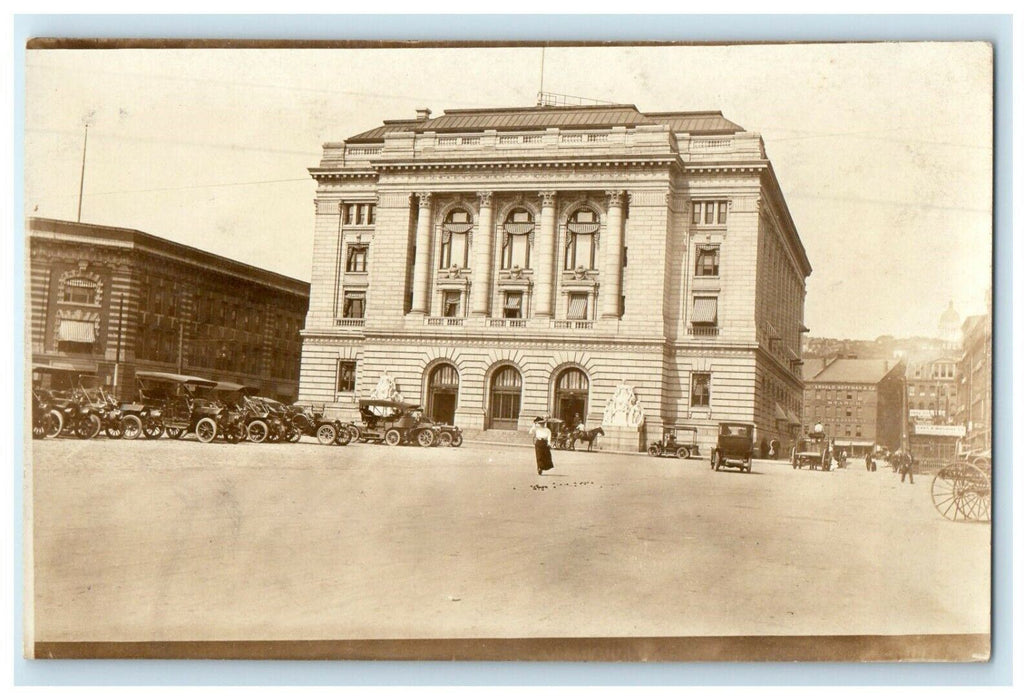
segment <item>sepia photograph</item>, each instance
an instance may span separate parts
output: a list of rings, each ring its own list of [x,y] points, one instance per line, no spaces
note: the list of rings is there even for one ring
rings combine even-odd
[[[39,38],[24,47],[24,400],[24,656],[31,658],[409,659],[640,661],[987,661],[991,658],[994,45],[983,41],[709,44],[106,41]]]

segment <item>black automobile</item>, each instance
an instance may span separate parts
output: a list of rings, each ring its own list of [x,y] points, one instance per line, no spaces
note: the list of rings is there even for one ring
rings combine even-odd
[[[719,422],[717,444],[711,453],[711,468],[716,471],[729,467],[739,469],[740,472],[751,473],[756,430],[754,423],[738,422]]]
[[[700,457],[699,445],[697,439],[698,428],[683,425],[665,426],[662,439],[654,442],[648,447],[648,454],[655,457],[665,457],[670,456],[682,459],[689,459],[694,456]]]
[[[361,425],[356,426],[359,432],[359,439],[363,441],[380,442],[393,446],[401,444],[415,444],[425,448],[438,444],[441,429],[424,415],[422,406],[387,400],[366,399],[359,402]]]

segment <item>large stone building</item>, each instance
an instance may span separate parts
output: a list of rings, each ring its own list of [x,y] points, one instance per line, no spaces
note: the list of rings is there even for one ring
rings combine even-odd
[[[718,420],[755,421],[761,440],[791,438],[803,388],[799,360],[806,278],[812,270],[760,138],[714,112],[645,113],[630,104],[609,106],[450,110],[435,119],[424,109],[413,119],[396,120],[323,147],[322,161],[310,171],[316,183],[312,296],[303,336],[300,396],[353,416],[358,398],[389,393],[425,405],[433,416],[471,430],[526,430],[536,416],[549,414],[570,421],[579,413],[590,426],[613,420],[615,412],[644,417],[641,439],[659,437],[663,424],[679,422],[699,426],[703,442],[714,442]],[[628,397],[634,386],[635,406],[614,406],[614,396]]]
[[[29,222],[31,350],[33,364],[70,366],[97,373],[124,398],[135,393],[135,370],[181,372],[254,385],[270,396],[292,401],[297,393],[301,345],[300,334],[308,304],[308,284],[135,230],[32,217]]]
[[[807,359],[805,366],[806,387],[804,395],[804,420],[809,429],[817,423],[822,423],[827,434],[833,436],[838,446],[844,447],[853,456],[865,454],[876,445],[895,450],[901,445],[905,424],[902,418],[905,403],[902,396],[905,366],[901,362],[883,359],[834,359]]]

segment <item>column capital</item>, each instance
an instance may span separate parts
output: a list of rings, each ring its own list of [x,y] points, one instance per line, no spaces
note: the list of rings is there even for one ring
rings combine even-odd
[[[414,195],[418,201],[419,207],[424,208],[429,208],[431,204],[432,193],[428,191],[418,192],[414,193]]]
[[[555,201],[557,192],[555,191],[541,191],[537,194],[542,198],[542,207],[551,207],[555,206]]]
[[[494,193],[491,191],[479,191],[476,193],[479,200],[479,205],[483,208],[491,206]]]
[[[606,192],[609,202],[609,207],[619,207],[624,204],[625,192],[622,190],[607,190]]]

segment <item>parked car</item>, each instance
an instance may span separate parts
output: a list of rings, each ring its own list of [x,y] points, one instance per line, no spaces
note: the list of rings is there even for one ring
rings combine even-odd
[[[700,456],[699,447],[697,440],[697,428],[683,425],[664,426],[662,439],[654,442],[648,447],[648,452],[652,457],[673,456],[681,459],[688,459],[693,456]]]
[[[195,433],[201,419],[209,418],[216,423],[222,408],[217,403],[195,394],[201,390],[214,388],[218,382],[194,376],[160,372],[137,371],[136,377],[140,390],[141,403],[148,411],[148,423],[142,427],[146,436],[153,437],[153,426],[158,425],[170,439],[176,439],[186,434]],[[139,418],[133,415],[126,415],[128,419]]]
[[[438,445],[448,447],[460,447],[463,441],[462,429],[457,426],[449,424],[437,423],[435,424],[439,431]]]
[[[737,468],[742,472],[751,472],[756,431],[754,423],[729,422],[719,422],[717,444],[711,453],[711,468],[717,471],[727,467]]]
[[[299,435],[314,437],[323,445],[346,445],[350,442],[352,437],[347,428],[338,421],[326,418],[324,414],[325,406],[318,410],[313,406],[297,403],[287,407],[287,415],[290,422],[299,431]]]
[[[355,427],[359,430],[359,439],[365,441],[382,442],[389,445],[414,444],[424,447],[438,445],[441,429],[424,415],[422,406],[387,400],[364,399],[359,402],[361,425]]]
[[[33,367],[33,375],[40,377],[34,388],[39,406],[34,406],[41,421],[45,423],[43,437],[55,437],[65,432],[81,439],[91,439],[98,435],[103,426],[103,418],[100,410],[93,405],[88,397],[79,386],[80,375],[89,374],[71,366],[55,365],[37,365]],[[49,388],[44,387],[44,377],[48,377]],[[46,414],[50,418],[45,418],[40,414]]]
[[[832,442],[824,432],[811,432],[796,441],[791,458],[791,462],[794,469],[804,469],[829,471],[832,465],[833,457],[833,449]]]

